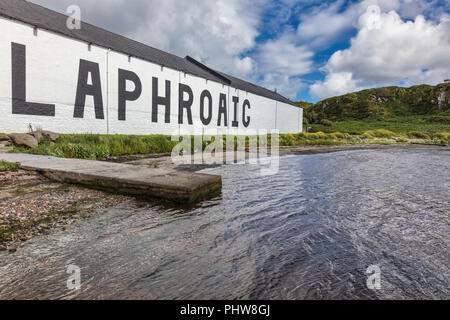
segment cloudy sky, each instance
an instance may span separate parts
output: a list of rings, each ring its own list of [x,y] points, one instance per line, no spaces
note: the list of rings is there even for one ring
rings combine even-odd
[[[408,86],[421,83],[436,84],[450,77],[450,0],[375,0],[353,1],[340,0],[328,1],[306,0],[75,0],[33,0],[31,1],[64,13],[69,5],[77,4],[81,9],[82,20],[96,25],[183,57],[189,55],[214,68],[273,89],[294,100],[316,101],[329,97],[366,88],[393,85]]]

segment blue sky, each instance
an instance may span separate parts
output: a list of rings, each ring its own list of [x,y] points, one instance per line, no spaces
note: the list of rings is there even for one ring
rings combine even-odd
[[[174,0],[31,0],[61,12],[66,12],[68,6],[75,4],[80,7],[83,20],[180,56],[190,55],[212,67],[277,91],[293,100],[318,101],[325,98],[367,88],[394,85],[408,86],[421,83],[436,84],[450,77],[450,0],[364,0],[360,1],[340,0],[325,1],[307,0],[192,0],[188,1]]]
[[[333,21],[339,17],[345,17],[335,25],[335,30],[329,33],[318,33],[305,38],[307,45],[316,38],[325,38],[322,44],[316,46],[312,45],[311,49],[314,53],[312,60],[313,65],[312,70],[293,77],[303,81],[307,85],[298,91],[295,96],[296,100],[315,101],[323,97],[310,95],[310,85],[318,81],[323,81],[327,75],[323,68],[334,53],[351,48],[351,40],[357,36],[360,29],[357,24],[357,19],[366,12],[372,10],[381,16],[394,11],[403,23],[414,23],[417,16],[422,15],[426,21],[437,26],[448,19],[450,11],[450,1],[413,1],[293,1],[289,2],[283,1],[274,1],[265,11],[263,15],[263,22],[260,26],[260,34],[257,39],[257,43],[263,43],[271,39],[276,39],[286,33],[286,30],[297,30],[296,36],[302,38],[302,25],[307,24],[317,16],[321,14]],[[421,79],[428,80],[420,77],[416,80],[400,76],[399,80],[375,81],[370,86],[378,87],[385,85],[408,85],[421,83]],[[443,61],[442,66],[449,76],[449,59]],[[435,83],[444,81],[438,75],[436,79],[429,79],[428,83]],[[442,38],[444,48],[449,49],[448,38]],[[450,28],[448,24],[442,29],[449,34]],[[327,19],[320,19],[320,23],[327,24]],[[419,42],[427,40],[418,36]],[[360,88],[368,87],[364,85]],[[450,51],[447,52],[450,57]]]

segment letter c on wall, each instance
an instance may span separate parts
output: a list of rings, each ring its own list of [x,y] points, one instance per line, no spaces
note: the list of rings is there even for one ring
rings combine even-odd
[[[250,116],[245,117],[247,116],[245,114],[246,108],[251,109],[250,102],[246,99],[243,104],[243,105],[242,119],[244,127],[248,127],[250,123]]]

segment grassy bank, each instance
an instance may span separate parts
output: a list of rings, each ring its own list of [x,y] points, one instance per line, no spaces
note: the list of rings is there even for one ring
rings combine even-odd
[[[447,139],[450,128],[450,103],[449,99],[450,93],[450,83],[443,83],[435,86],[421,85],[408,88],[400,87],[388,87],[368,89],[326,99],[315,104],[301,101],[297,102],[304,110],[304,126],[312,128],[310,132],[320,131],[325,133],[344,132],[353,135],[360,135],[377,130],[387,130],[393,132],[394,136],[407,139],[440,140]]]
[[[315,131],[321,131],[326,133],[339,132],[345,132],[356,135],[361,134],[367,131],[372,130],[382,129],[391,131],[399,135],[406,135],[416,132],[421,132],[425,136],[433,137],[436,134],[446,132],[450,132],[450,123],[439,122],[435,116],[407,116],[403,117],[398,117],[387,120],[373,120],[369,119],[359,120],[327,121],[321,121],[320,123],[306,124]]]
[[[29,149],[24,147],[15,147],[12,152],[21,153],[27,153],[69,158],[92,159],[102,159],[116,156],[138,154],[161,153],[170,152],[177,143],[171,140],[171,136],[155,135],[143,136],[121,135],[105,135],[83,134],[62,134],[56,142],[51,142],[45,138],[40,142],[38,147]]]
[[[2,160],[0,160],[0,172],[5,171],[15,170],[19,168],[21,166],[17,163],[13,163]]]
[[[117,156],[156,153],[170,153],[178,141],[171,141],[171,136],[156,135],[142,136],[81,134],[71,135],[66,134],[61,136],[55,143],[45,140],[41,141],[38,147],[30,149],[16,146],[12,152],[45,155],[69,158],[92,159],[103,159]],[[450,137],[450,132],[432,133],[425,133],[417,131],[412,131],[405,133],[398,133],[384,129],[364,130],[372,127],[368,126],[364,127],[360,126],[352,134],[342,131],[289,134],[281,134],[279,140],[280,146],[321,145],[362,144],[376,144],[415,143],[447,144]],[[210,142],[205,140],[202,147],[205,148]],[[234,140],[235,145],[244,143]],[[327,127],[322,131],[329,131],[331,127]],[[223,137],[225,147],[227,137]],[[268,144],[272,143],[269,135]],[[246,138],[245,145],[250,144]]]
[[[442,145],[446,145],[450,136],[449,132],[424,135],[420,132],[410,132],[406,134],[400,134],[384,129],[377,129],[373,130],[367,130],[359,134],[342,133],[338,131],[326,133],[321,131],[314,133],[310,133],[288,134],[280,136],[280,145],[283,146],[308,145],[327,145],[350,144],[394,144],[398,143],[403,144],[418,143]]]

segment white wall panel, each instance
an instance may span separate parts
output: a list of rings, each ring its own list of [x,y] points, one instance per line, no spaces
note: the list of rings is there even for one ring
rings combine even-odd
[[[24,132],[28,130],[28,124],[48,130],[64,133],[156,134],[171,134],[182,131],[201,135],[206,129],[227,129],[230,134],[238,133],[245,129],[242,120],[243,102],[248,99],[251,108],[246,110],[246,115],[250,116],[250,124],[248,129],[279,129],[283,133],[294,133],[301,130],[302,109],[212,81],[188,74],[107,49],[89,45],[84,42],[39,29],[35,36],[32,26],[0,17],[0,111],[2,115],[0,123],[0,132]],[[26,49],[26,98],[28,102],[55,104],[55,116],[44,116],[17,114],[12,114],[12,64],[11,47],[13,42],[24,45]],[[79,73],[80,59],[98,64],[100,75],[104,119],[96,119],[93,96],[87,95],[83,119],[74,117],[74,109]],[[142,91],[138,99],[126,102],[126,120],[119,119],[119,69],[130,71],[138,76],[142,86]],[[153,77],[158,78],[158,92],[160,96],[165,96],[165,81],[169,79],[171,86],[170,123],[165,123],[164,106],[158,106],[158,123],[152,122],[152,87]],[[178,123],[179,95],[179,83],[188,85],[193,91],[192,117],[193,123],[189,125],[185,109],[182,126]],[[203,90],[208,90],[212,98],[212,113],[211,122],[205,126],[200,119],[200,97]],[[227,112],[227,127],[224,126],[224,118],[217,127],[220,94],[226,94]],[[232,96],[239,97],[237,112],[238,127],[232,127],[235,112]],[[127,81],[126,91],[134,91],[134,86],[132,81]],[[208,115],[208,104],[205,103],[205,114]]]
[[[301,120],[299,112],[300,108],[287,104],[281,102],[277,102],[277,129],[279,129],[280,133],[289,133],[298,132],[301,124]]]
[[[87,133],[105,133],[107,124],[106,117],[106,50],[92,45],[90,52],[86,43],[67,38],[39,29],[36,37],[33,32],[33,28],[27,25],[0,18],[0,71],[1,75],[0,90],[1,103],[0,110],[2,117],[0,129],[4,132],[23,132],[28,130],[28,124],[48,130],[60,132]],[[11,57],[11,42],[26,45],[26,97],[29,102],[56,104],[55,117],[37,116],[12,114],[11,107],[11,80],[12,76]],[[80,59],[88,60],[99,64],[102,87],[105,119],[95,119],[92,97],[87,97],[85,111],[83,120],[73,118]]]

